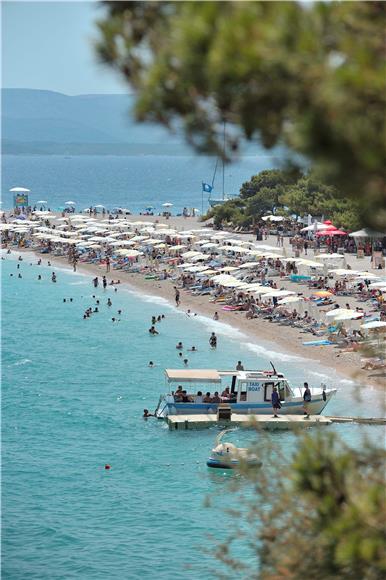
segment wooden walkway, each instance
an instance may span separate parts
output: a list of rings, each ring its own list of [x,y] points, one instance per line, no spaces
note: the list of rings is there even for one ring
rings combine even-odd
[[[170,430],[193,430],[204,429],[215,426],[222,427],[235,427],[252,428],[275,429],[293,429],[304,428],[319,425],[329,425],[333,423],[355,423],[379,425],[386,425],[386,418],[335,417],[318,415],[311,415],[307,417],[303,415],[280,415],[277,419],[270,415],[243,415],[233,414],[230,420],[218,419],[217,414],[198,414],[196,415],[169,415],[166,419]]]

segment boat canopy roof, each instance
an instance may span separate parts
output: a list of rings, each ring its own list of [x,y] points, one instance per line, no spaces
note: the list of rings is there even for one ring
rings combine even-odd
[[[166,369],[165,374],[168,382],[194,382],[217,383],[221,383],[221,378],[219,373],[217,370],[207,369],[194,369],[190,370],[186,369]]]

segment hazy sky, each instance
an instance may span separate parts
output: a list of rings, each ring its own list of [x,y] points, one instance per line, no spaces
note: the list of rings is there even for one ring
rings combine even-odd
[[[92,43],[97,35],[94,21],[103,14],[103,8],[95,2],[57,1],[43,2],[10,0],[1,2],[2,14],[2,86],[9,88],[30,88],[54,90],[68,94],[103,93],[125,93],[128,89],[121,83],[117,74],[97,62]]]

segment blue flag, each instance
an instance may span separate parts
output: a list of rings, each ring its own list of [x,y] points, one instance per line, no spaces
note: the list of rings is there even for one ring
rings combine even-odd
[[[210,184],[202,182],[202,188],[203,192],[211,193],[211,192],[213,188]]]

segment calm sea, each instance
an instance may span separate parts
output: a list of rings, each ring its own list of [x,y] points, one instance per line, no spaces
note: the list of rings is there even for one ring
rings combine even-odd
[[[49,206],[53,211],[63,206],[66,201],[75,201],[79,210],[98,204],[104,205],[109,209],[116,207],[125,207],[138,214],[151,205],[157,211],[162,211],[162,203],[168,202],[174,204],[173,213],[180,213],[184,206],[201,210],[203,205],[206,211],[208,194],[202,195],[202,181],[211,183],[214,172],[216,160],[212,157],[200,156],[164,156],[160,155],[122,156],[20,156],[4,155],[2,161],[2,193],[3,209],[12,207],[13,199],[9,189],[16,186],[26,187],[31,190],[30,201],[32,205],[40,200],[47,200]],[[278,155],[262,155],[244,157],[225,168],[225,194],[238,195],[242,183],[261,170],[279,166],[283,159]],[[214,197],[222,197],[222,174],[219,168],[215,180]]]
[[[57,269],[58,283],[50,282],[51,268],[36,265],[36,258],[25,257],[17,271],[17,261],[8,257],[2,263],[3,285],[3,383],[2,396],[3,418],[3,508],[2,519],[3,577],[12,580],[37,579],[174,578],[213,578],[216,561],[205,551],[214,552],[215,542],[224,539],[232,528],[232,519],[224,511],[237,501],[236,495],[228,489],[229,476],[211,472],[204,464],[216,436],[214,431],[169,433],[164,423],[153,419],[144,422],[141,416],[144,408],[154,409],[164,388],[163,368],[181,366],[174,344],[181,340],[185,346],[197,345],[198,353],[187,353],[191,367],[232,368],[239,359],[248,367],[266,367],[270,359],[296,383],[308,379],[313,386],[330,377],[340,386],[339,394],[329,406],[328,412],[370,415],[378,408],[376,392],[367,389],[363,403],[356,402],[352,384],[348,381],[339,382],[332,371],[324,371],[266,345],[249,343],[245,337],[227,325],[201,317],[189,318],[160,299],[135,294],[124,289],[94,292],[90,277]],[[351,444],[357,444],[361,431],[357,426],[334,426]],[[163,313],[166,318],[159,326],[160,335],[152,338],[148,333],[151,316]],[[271,434],[288,453],[294,446],[293,434]],[[100,300],[100,312],[86,321],[82,317],[85,307],[94,306],[96,298]],[[231,438],[236,444],[245,445],[254,435],[237,431]],[[219,335],[218,350],[208,349],[208,336],[213,329]],[[205,499],[209,494],[214,500],[213,508],[204,507]],[[122,309],[119,323],[110,321]],[[147,365],[150,358],[158,365],[151,370]],[[112,466],[110,472],[103,469],[106,462]],[[242,556],[248,560],[252,556],[245,550]],[[112,301],[111,308],[106,305],[108,296]],[[381,433],[374,426],[372,434]]]

